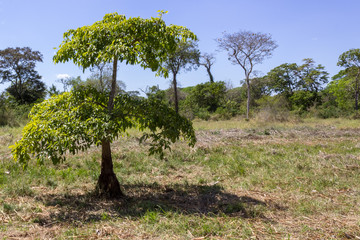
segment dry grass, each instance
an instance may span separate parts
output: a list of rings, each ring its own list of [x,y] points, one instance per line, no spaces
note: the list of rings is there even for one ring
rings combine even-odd
[[[360,239],[360,143],[360,129],[354,120],[322,120],[308,119],[297,123],[272,123],[236,121],[195,122],[198,141],[194,149],[188,149],[184,143],[177,143],[164,161],[146,155],[145,146],[138,147],[135,137],[127,137],[119,140],[113,146],[116,173],[128,198],[119,200],[98,199],[92,192],[99,170],[100,149],[95,148],[76,156],[70,156],[67,162],[58,166],[32,166],[25,172],[10,161],[9,151],[6,147],[0,148],[2,165],[0,169],[0,238],[15,239],[67,239],[71,238],[90,239]],[[7,144],[17,138],[19,131],[14,129],[1,129],[0,140]]]

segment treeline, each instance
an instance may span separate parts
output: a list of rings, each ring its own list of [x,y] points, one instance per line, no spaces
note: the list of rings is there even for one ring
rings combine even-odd
[[[302,63],[286,63],[274,68],[262,77],[253,78],[243,81],[242,86],[237,88],[231,88],[224,82],[214,82],[211,73],[209,82],[177,90],[179,98],[180,113],[190,118],[213,119],[228,119],[235,116],[244,116],[249,117],[247,110],[252,109],[250,117],[262,117],[266,120],[285,121],[291,116],[328,118],[335,117],[347,117],[358,118],[360,81],[360,49],[352,49],[339,56],[338,63],[343,69],[329,80],[329,74],[321,64],[316,64],[312,58],[304,59]],[[163,91],[154,86],[148,89],[146,93],[148,97],[155,97],[168,104],[173,105],[176,100],[173,87]]]
[[[272,69],[265,76],[246,79],[241,83],[241,87],[233,88],[223,81],[215,81],[211,69],[215,61],[214,54],[200,54],[195,42],[179,45],[179,51],[165,64],[173,78],[170,89],[162,90],[157,86],[148,87],[145,91],[146,97],[155,98],[173,107],[183,115],[191,119],[198,118],[206,120],[229,119],[236,116],[241,116],[245,118],[258,117],[265,118],[266,121],[287,121],[291,116],[328,118],[333,117],[358,117],[360,84],[360,49],[352,49],[339,56],[338,63],[343,69],[330,80],[329,75],[321,64],[317,64],[310,58],[304,59],[302,63],[285,63]],[[42,62],[42,55],[37,51],[33,51],[29,48],[8,48],[0,51],[0,69],[1,83],[10,82],[10,86],[0,95],[0,125],[16,125],[27,121],[26,117],[32,106],[48,97],[68,91],[77,86],[91,85],[99,91],[109,91],[112,73],[112,66],[108,64],[97,64],[91,70],[92,74],[84,81],[80,77],[59,79],[59,82],[63,84],[63,89],[58,89],[53,85],[47,89],[40,76],[35,69],[36,62]],[[178,88],[176,77],[182,68],[186,70],[196,69],[201,66],[205,67],[209,76],[209,81],[198,85],[184,88]],[[125,83],[117,81],[117,94],[125,93]],[[139,92],[131,92],[127,94],[140,96]]]

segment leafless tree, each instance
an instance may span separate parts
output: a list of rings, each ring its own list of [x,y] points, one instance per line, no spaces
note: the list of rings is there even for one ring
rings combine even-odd
[[[213,54],[212,54],[205,53],[201,55],[199,64],[202,66],[204,66],[206,69],[210,79],[210,82],[212,83],[214,82],[214,78],[211,72],[211,68],[212,66],[215,62],[215,58]]]
[[[254,33],[250,31],[241,31],[231,34],[227,33],[223,33],[222,38],[217,39],[218,45],[220,49],[228,52],[228,59],[235,65],[240,65],[245,73],[245,79],[247,87],[247,112],[246,117],[249,118],[250,95],[250,78],[256,64],[262,63],[264,59],[270,57],[274,49],[278,46],[275,41],[273,41],[270,34],[258,33]]]

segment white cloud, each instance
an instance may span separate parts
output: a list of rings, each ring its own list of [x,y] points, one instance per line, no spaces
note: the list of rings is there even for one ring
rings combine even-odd
[[[57,79],[61,79],[70,78],[70,75],[68,74],[57,74],[56,78],[57,76]]]

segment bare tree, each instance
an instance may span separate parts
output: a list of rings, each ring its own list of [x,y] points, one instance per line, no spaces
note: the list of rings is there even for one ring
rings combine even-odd
[[[240,65],[245,73],[245,79],[247,87],[247,112],[246,117],[249,118],[249,110],[251,94],[250,93],[250,78],[256,64],[262,63],[264,59],[270,57],[274,49],[278,46],[275,41],[272,40],[270,34],[256,33],[249,31],[241,31],[231,34],[227,33],[223,33],[223,37],[216,40],[220,49],[228,52],[228,59],[235,65]]]
[[[209,76],[211,84],[212,83],[214,82],[214,78],[211,72],[211,68],[212,66],[215,62],[215,58],[213,54],[204,53],[200,58],[201,58],[199,63],[200,65],[205,67]]]

